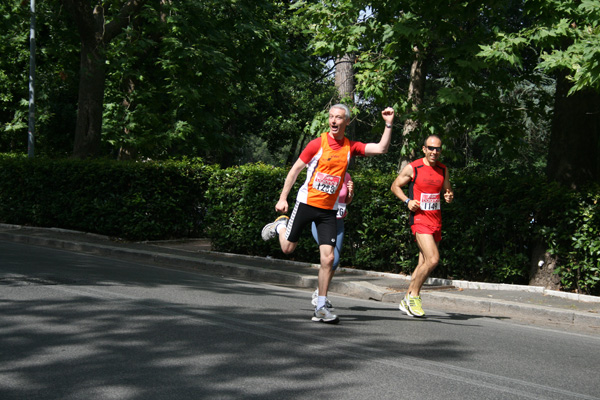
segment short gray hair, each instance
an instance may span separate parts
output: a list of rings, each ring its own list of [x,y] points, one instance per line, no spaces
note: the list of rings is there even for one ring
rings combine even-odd
[[[347,106],[343,104],[334,104],[330,109],[330,110],[335,108],[344,110],[346,118],[346,120],[350,120],[351,118],[351,112],[348,106]]]

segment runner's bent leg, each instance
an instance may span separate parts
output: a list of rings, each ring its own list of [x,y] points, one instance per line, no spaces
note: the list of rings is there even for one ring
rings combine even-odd
[[[296,248],[298,243],[300,231],[301,231],[306,223],[305,220],[307,209],[297,201],[291,213],[290,218],[286,224],[285,229],[281,228],[278,232],[278,236],[281,249],[284,254],[291,254]]]
[[[279,234],[279,238],[281,249],[284,254],[289,254],[293,252],[297,246],[297,242],[291,242],[285,238],[285,229],[284,230],[283,228]]]

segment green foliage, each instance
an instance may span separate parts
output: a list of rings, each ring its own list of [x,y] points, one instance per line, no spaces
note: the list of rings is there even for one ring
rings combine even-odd
[[[445,278],[520,284],[528,284],[531,244],[538,238],[547,239],[549,249],[568,262],[557,270],[567,289],[577,288],[574,274],[578,273],[579,291],[596,294],[600,289],[598,274],[598,187],[592,188],[580,207],[568,211],[564,203],[572,201],[575,195],[539,179],[539,173],[534,169],[498,169],[483,167],[452,171],[451,176],[455,192],[455,202],[444,205],[443,239],[440,246],[442,259],[433,276]],[[350,266],[363,269],[410,274],[416,265],[418,251],[409,227],[407,208],[394,197],[389,188],[396,175],[365,169],[352,172],[356,193],[346,221],[346,234],[341,262],[343,266]],[[276,217],[274,210],[286,170],[258,164],[220,170],[211,178],[210,188],[206,196],[210,210],[206,219],[209,233],[217,250],[283,258],[277,241],[262,242],[259,237],[262,226]],[[318,262],[318,253],[308,230],[293,258],[304,261]],[[298,183],[287,201],[293,204]],[[566,200],[557,201],[566,195]]]
[[[208,212],[206,216],[207,233],[215,250],[252,255],[271,255],[280,258],[284,257],[276,240],[265,242],[260,237],[261,230],[265,224],[272,221],[278,216],[274,208],[279,198],[280,191],[287,173],[285,169],[259,164],[255,164],[216,170],[209,180],[209,187],[205,195],[208,206]],[[300,242],[291,259],[315,260],[316,245],[308,232]],[[294,204],[294,199],[289,199],[291,208]],[[299,188],[297,183],[295,190]]]
[[[566,191],[557,184],[552,184],[540,201],[539,226],[539,232],[549,244],[549,252],[558,258],[558,266],[555,272],[561,277],[561,283],[564,288],[581,293],[600,295],[600,185],[593,184],[579,191]]]
[[[536,205],[536,193],[533,188],[539,189],[540,184],[539,180],[532,181],[532,175],[523,173],[498,170],[482,166],[479,168],[451,171],[451,180],[455,194],[455,200],[450,204],[443,206],[443,239],[442,244],[443,254],[438,273],[457,279],[523,284],[528,284],[529,262],[529,250],[533,232],[532,220]]]
[[[203,231],[204,195],[211,168],[200,163],[187,161],[159,163],[120,163],[112,161],[79,161],[73,160],[23,159],[19,157],[2,157],[0,172],[0,220],[7,223],[72,229],[138,240],[182,237],[199,235]]]
[[[399,212],[398,202],[390,189],[395,176],[388,174],[383,174],[375,170],[364,170],[360,172],[353,172],[352,176],[355,183],[355,197],[349,208],[348,216],[345,225],[347,232],[341,261],[362,269],[372,269],[381,271],[409,273],[413,265],[415,248],[409,231],[403,228],[407,226],[408,220],[408,214]]]
[[[444,205],[443,239],[440,246],[441,262],[433,275],[442,278],[521,284],[528,284],[532,243],[539,238],[548,240],[548,248],[565,261],[557,271],[561,276],[565,288],[593,294],[600,290],[598,282],[598,195],[598,187],[591,188],[580,206],[570,211],[564,205],[576,195],[539,179],[539,172],[534,169],[497,169],[483,167],[452,171],[451,176],[455,192],[455,202]],[[418,251],[409,227],[407,208],[394,197],[389,188],[396,175],[372,170],[362,169],[352,172],[356,193],[346,221],[346,233],[341,264],[362,269],[410,274],[416,265]],[[277,241],[262,242],[259,237],[262,226],[277,217],[273,210],[285,177],[285,170],[259,164],[220,170],[212,178],[207,198],[210,211],[206,219],[209,233],[217,250],[256,255],[267,255],[284,259]],[[318,263],[318,253],[308,229],[292,259]],[[292,205],[298,183],[288,199]],[[567,200],[555,201],[566,195]]]
[[[323,130],[323,113],[334,94],[334,84],[323,62],[349,52],[356,54],[355,75],[357,86],[357,138],[364,141],[379,139],[382,127],[380,112],[385,106],[395,106],[397,139],[403,122],[409,118],[419,121],[421,126],[407,138],[409,146],[404,146],[395,138],[388,155],[360,163],[366,166],[389,170],[429,133],[438,133],[453,150],[446,152],[447,161],[461,167],[485,161],[496,164],[531,161],[546,162],[534,153],[546,149],[548,121],[551,117],[551,82],[541,75],[529,74],[533,57],[520,56],[521,71],[492,67],[474,56],[497,40],[496,31],[507,36],[534,24],[535,18],[527,19],[517,3],[504,1],[451,3],[444,7],[433,7],[431,2],[409,0],[365,2],[361,0],[293,1],[212,0],[200,2],[189,0],[178,2],[149,2],[107,49],[106,82],[103,113],[103,154],[109,157],[142,160],[196,155],[223,166],[262,161],[279,166],[292,164],[305,142]],[[38,68],[36,153],[51,156],[63,156],[71,153],[77,104],[79,45],[76,26],[59,2],[40,2],[37,7],[38,33]],[[16,0],[0,4],[3,13],[0,70],[0,121],[3,127],[0,137],[0,151],[25,151],[27,134],[28,9]],[[423,102],[416,111],[406,97],[415,45],[422,49],[427,83]],[[596,16],[594,3],[582,2],[581,7]],[[109,12],[115,11],[122,2],[111,2]],[[588,39],[597,40],[593,28]],[[580,8],[571,5],[575,16]],[[592,53],[598,46],[585,50]],[[587,21],[594,27],[591,15]]]
[[[262,160],[282,165],[290,162],[287,152],[281,152],[282,148],[292,149],[305,139],[305,126],[328,101],[331,93],[330,81],[322,73],[323,65],[320,59],[309,54],[306,48],[307,38],[302,27],[289,24],[291,15],[286,4],[280,1],[223,0],[199,1],[186,0],[177,2],[147,2],[140,13],[132,17],[127,29],[112,40],[106,49],[106,80],[103,109],[102,155],[113,158],[141,160],[188,156],[202,158],[225,166]],[[36,155],[60,157],[72,154],[78,96],[80,41],[75,23],[61,2],[45,2],[36,4],[37,35],[36,68]],[[29,44],[29,6],[17,0],[0,3],[1,21],[0,44],[0,151],[23,151],[27,148]],[[107,20],[112,19],[124,1],[105,3]]]
[[[558,70],[565,70],[569,73],[568,78],[573,84],[569,94],[586,89],[600,90],[600,2],[589,0],[580,1],[532,0],[525,2],[525,14],[535,20],[535,24],[524,27],[517,32],[498,32],[497,39],[494,43],[481,45],[480,57],[498,63],[507,63],[514,66],[520,67],[530,48],[539,50],[541,62],[536,66],[539,70],[549,73]]]
[[[28,33],[29,35],[27,12],[26,7],[19,7],[17,1],[3,2],[0,6],[0,31],[6,34],[6,38],[0,41],[0,83],[0,150],[8,151],[27,148],[26,142],[28,137],[22,133],[27,132],[27,114],[28,110],[27,95],[27,84],[29,60]]]
[[[256,2],[248,0],[170,2],[148,5],[126,32],[110,47],[105,114],[105,140],[108,152],[125,152],[134,158],[164,159],[174,154],[196,156],[226,166],[262,160],[281,165],[290,160],[279,152],[281,148],[291,148],[302,135],[301,124],[305,124],[326,100],[323,94],[329,90],[319,79],[322,64],[305,52],[305,39],[299,28],[287,24],[287,9],[278,1]]]
[[[446,151],[446,160],[452,165],[461,167],[483,162],[504,165],[514,161],[529,163],[534,152],[536,163],[540,158],[536,151],[546,149],[547,139],[545,132],[551,119],[553,83],[541,74],[531,74],[532,60],[518,60],[527,70],[518,73],[509,69],[496,67],[476,57],[482,46],[496,41],[496,32],[515,32],[531,23],[523,17],[521,3],[502,1],[451,2],[441,7],[435,2],[407,0],[387,1],[338,0],[331,2],[298,0],[293,3],[298,19],[310,30],[313,51],[319,56],[333,58],[350,52],[357,58],[354,67],[358,104],[361,110],[356,130],[361,132],[360,140],[365,140],[369,131],[375,136],[381,132],[380,110],[387,106],[393,106],[397,114],[395,124],[400,130],[405,120],[419,121],[417,128],[401,140],[395,139],[387,156],[360,162],[367,167],[393,170],[401,159],[411,159],[411,152],[429,134],[438,134],[452,151]],[[408,98],[412,64],[418,55],[421,62],[421,73],[427,81],[418,107]]]
[[[55,155],[64,155],[70,153],[72,146],[77,97],[77,72],[79,58],[77,37],[63,21],[64,13],[59,2],[45,2],[36,3],[36,88],[35,92],[36,120],[36,154]],[[29,3],[16,0],[11,0],[0,3],[1,26],[0,33],[0,93],[0,151],[27,151],[28,114],[29,43],[30,21]]]

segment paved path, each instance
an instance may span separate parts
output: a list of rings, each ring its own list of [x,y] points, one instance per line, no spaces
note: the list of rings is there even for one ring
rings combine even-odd
[[[125,260],[144,262],[177,268],[197,270],[205,273],[308,289],[316,289],[317,265],[270,258],[211,252],[207,240],[164,241],[156,242],[129,242],[113,240],[104,236],[59,229],[49,229],[0,224],[0,240],[16,242],[113,257]],[[545,290],[541,287],[430,279],[423,288],[422,295],[424,308],[430,307],[458,312],[539,322],[558,325],[562,327],[575,326],[600,335],[600,297]],[[339,268],[330,288],[333,293],[364,299],[398,304],[408,286],[408,280],[401,275]]]

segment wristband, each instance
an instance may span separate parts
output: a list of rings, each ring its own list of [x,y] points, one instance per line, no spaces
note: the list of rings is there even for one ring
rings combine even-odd
[[[409,197],[405,202],[406,206],[408,206],[408,205],[411,200]]]
[[[387,123],[384,125],[388,128],[392,128],[392,125]]]

